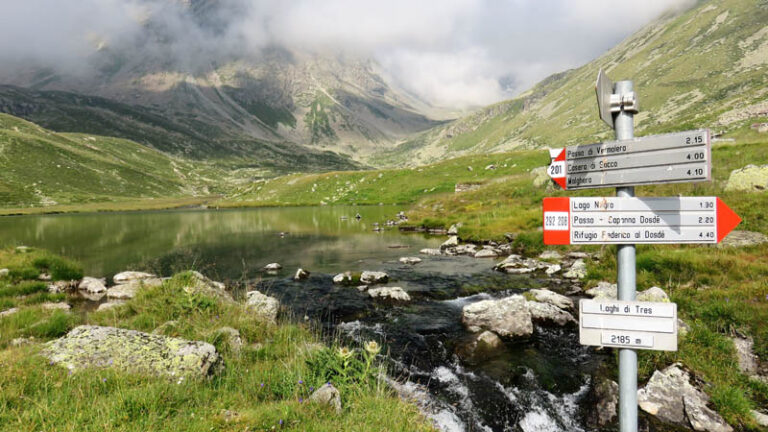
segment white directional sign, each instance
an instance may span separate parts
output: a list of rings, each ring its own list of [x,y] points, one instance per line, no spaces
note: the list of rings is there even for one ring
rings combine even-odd
[[[657,198],[601,197],[552,197],[543,200],[544,243],[550,245],[575,244],[605,244],[718,243],[740,223],[740,217],[717,197],[671,197]]]
[[[585,345],[672,351],[677,351],[677,308],[675,303],[665,303],[607,300],[588,300],[582,299],[579,304],[580,312],[580,344]]]
[[[562,148],[551,163],[548,169],[549,176],[564,189],[578,189],[666,183],[707,181],[711,179],[711,143],[709,131],[704,129],[661,135],[648,136],[634,139],[576,146]]]

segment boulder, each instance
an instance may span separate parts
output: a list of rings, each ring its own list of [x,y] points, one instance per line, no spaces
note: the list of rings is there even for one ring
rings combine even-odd
[[[537,270],[548,268],[548,264],[543,263],[540,261],[530,258],[524,258],[519,255],[514,254],[508,256],[506,259],[499,263],[494,268],[495,270],[513,274],[522,274],[531,273]]]
[[[125,284],[130,282],[143,280],[148,279],[156,278],[156,276],[152,274],[143,272],[131,271],[126,271],[114,275],[113,280],[115,284]]]
[[[219,373],[223,368],[223,362],[213,345],[199,341],[192,341],[119,328],[95,326],[79,326],[69,332],[66,336],[48,343],[41,353],[52,362],[74,371],[90,368],[111,368],[132,373],[173,377],[175,379],[208,377]]]
[[[735,347],[740,370],[747,375],[753,375],[757,373],[759,365],[757,355],[753,353],[754,342],[751,337],[748,338],[734,337],[733,342]]]
[[[90,293],[101,293],[106,291],[106,280],[103,278],[99,279],[92,277],[84,277],[78,286],[78,289],[86,291]]]
[[[246,308],[254,312],[260,317],[271,323],[276,323],[278,312],[279,312],[280,304],[276,298],[265,295],[258,291],[253,290],[246,293]]]
[[[768,243],[768,236],[765,235],[759,232],[745,231],[740,230],[738,231],[733,231],[724,238],[718,245],[718,247],[748,247]]]
[[[549,276],[553,275],[561,270],[561,266],[558,264],[554,264],[546,267],[545,273]]]
[[[491,249],[483,249],[478,251],[474,254],[474,258],[494,258],[498,257],[498,253],[495,250]]]
[[[369,296],[375,299],[393,300],[396,301],[406,302],[411,300],[410,296],[402,288],[398,287],[382,287],[378,288],[373,288],[368,290]]]
[[[308,278],[310,276],[310,272],[301,268],[298,268],[296,272],[293,279],[296,280],[304,280]]]
[[[532,301],[528,301],[526,305],[530,313],[533,320],[538,322],[551,323],[561,326],[571,323],[576,324],[577,322],[573,316],[568,312],[556,306],[549,303],[543,303]]]
[[[332,281],[336,284],[348,284],[352,282],[352,276],[350,272],[344,272],[346,273],[341,273],[334,276]]]
[[[600,281],[597,286],[589,289],[585,291],[586,294],[593,297],[595,299],[617,299],[617,284],[613,284],[609,282]]]
[[[0,279],[6,278],[9,274],[9,269],[5,268],[1,268],[3,269],[0,269]]]
[[[414,265],[419,263],[422,261],[421,258],[415,257],[401,257],[400,259],[399,257],[399,262],[403,264]]]
[[[271,263],[269,264],[268,264],[263,268],[265,271],[272,272],[282,269],[282,265],[281,265],[278,263]]]
[[[556,293],[547,289],[532,289],[528,291],[533,297],[537,302],[549,303],[559,308],[564,309],[573,309],[574,305],[573,301],[569,298],[565,296]]]
[[[564,257],[558,252],[554,250],[547,250],[549,251],[542,252],[539,256],[540,259],[547,260],[560,260]]]
[[[222,327],[217,330],[216,333],[217,338],[221,338],[227,346],[231,352],[235,353],[239,353],[241,350],[243,345],[243,341],[241,337],[240,332],[236,329],[229,327]]]
[[[53,311],[58,310],[66,311],[68,312],[71,308],[71,306],[65,302],[55,302],[57,303],[50,302],[46,302],[41,304],[42,309],[47,310]]]
[[[442,250],[455,247],[459,245],[458,237],[454,235],[455,236],[450,236],[444,243],[440,245],[440,249]]]
[[[572,264],[568,271],[563,274],[563,277],[573,279],[583,279],[585,276],[586,278],[587,270],[586,264],[582,258],[575,260]]]
[[[762,413],[754,410],[751,410],[751,414],[755,420],[757,424],[763,427],[768,427],[768,415]]]
[[[226,291],[226,286],[222,283],[217,281],[213,281],[197,271],[189,271],[190,278],[190,282],[184,286],[183,290],[190,294],[204,295],[206,296],[215,298],[228,303],[235,303],[230,293]]]
[[[97,312],[100,312],[114,308],[121,305],[122,304],[124,304],[124,302],[117,301],[115,302],[108,302],[100,304],[97,309]]]
[[[530,336],[533,331],[532,316],[527,306],[525,298],[521,295],[513,295],[499,300],[485,300],[464,306],[462,313],[462,322],[471,332],[479,332],[483,330],[489,330],[502,337]]]
[[[654,286],[644,291],[637,293],[636,298],[637,301],[650,302],[669,302],[670,300],[666,292],[662,289],[658,287]]]
[[[138,291],[143,288],[159,287],[163,283],[162,279],[156,278],[147,278],[145,279],[135,279],[123,284],[115,285],[107,290],[107,296],[108,298],[125,300],[134,298]]]
[[[432,248],[425,248],[420,250],[420,253],[426,255],[433,256],[437,256],[442,255],[442,253],[440,249]]]
[[[692,385],[689,373],[683,370],[680,364],[676,363],[666,368],[662,371],[655,371],[646,386],[638,391],[638,403],[641,409],[663,421],[691,428],[699,431],[722,432],[729,432],[733,430],[719,415],[707,407],[709,397],[703,392]]]
[[[362,271],[360,278],[360,282],[367,285],[377,284],[382,283],[386,283],[389,279],[387,274],[385,272],[377,271]]]
[[[311,402],[329,406],[334,409],[337,414],[342,412],[342,408],[340,392],[331,383],[327,383],[316,390],[308,399]]]
[[[768,165],[758,166],[751,164],[739,169],[732,171],[725,186],[726,191],[762,192],[768,189]]]

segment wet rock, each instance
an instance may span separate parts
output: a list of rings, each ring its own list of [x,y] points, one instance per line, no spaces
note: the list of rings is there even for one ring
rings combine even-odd
[[[246,292],[246,307],[268,322],[272,323],[276,323],[278,312],[279,312],[280,304],[276,298],[265,295],[258,291],[254,291]]]
[[[265,271],[272,272],[282,269],[282,265],[281,265],[278,263],[271,263],[269,264],[268,264],[263,268]]]
[[[650,302],[669,302],[670,300],[666,292],[658,287],[654,286],[644,291],[637,293],[636,298],[637,301]]]
[[[558,252],[554,250],[547,250],[549,251],[542,252],[539,256],[540,259],[547,260],[562,260],[562,255]]]
[[[454,225],[451,225],[447,232],[448,235],[453,236],[457,236],[458,234],[458,227],[456,224],[452,224]]]
[[[106,291],[106,280],[103,278],[100,279],[92,277],[84,277],[78,286],[78,289],[86,291],[90,293],[101,293]]]
[[[143,272],[131,271],[127,271],[116,274],[113,278],[114,284],[125,284],[130,282],[143,280],[148,279],[156,278],[156,276],[152,274]]]
[[[561,266],[558,264],[554,264],[546,267],[545,273],[549,276],[551,276],[561,270]]]
[[[216,332],[216,336],[222,338],[231,352],[238,353],[242,350],[243,342],[239,331],[231,327],[221,327]]]
[[[293,279],[296,280],[304,280],[308,278],[310,276],[310,272],[301,268],[298,268],[296,272]]]
[[[337,414],[341,413],[342,410],[341,397],[339,390],[335,388],[331,383],[327,383],[316,390],[308,399],[311,402],[329,406],[334,409]]]
[[[725,191],[764,192],[768,187],[768,165],[758,166],[751,164],[739,169],[732,171],[725,186]]]
[[[393,300],[395,301],[406,302],[411,300],[410,296],[402,288],[398,287],[381,287],[379,288],[373,288],[368,290],[368,293],[372,298],[377,299]]]
[[[489,330],[502,337],[530,336],[533,331],[532,316],[527,306],[525,298],[521,295],[513,295],[499,300],[485,300],[464,306],[462,313],[462,322],[471,332],[479,332],[483,330]]]
[[[6,278],[9,274],[9,269],[5,268],[1,268],[3,269],[0,269],[0,279]]]
[[[73,287],[73,283],[69,281],[56,281],[48,285],[48,291],[51,293],[65,293],[70,291]]]
[[[495,258],[499,255],[495,250],[491,249],[483,249],[479,251],[478,251],[474,254],[474,258]]]
[[[125,300],[134,298],[140,289],[156,287],[162,285],[162,279],[156,278],[149,278],[145,279],[135,279],[123,284],[115,285],[107,290],[107,296],[108,298]]]
[[[450,236],[444,243],[440,245],[440,250],[442,250],[455,247],[459,245],[458,237],[456,236]]]
[[[420,250],[420,253],[426,255],[433,256],[437,256],[442,255],[442,253],[440,249],[430,248],[425,248]]]
[[[385,283],[389,280],[388,276],[385,272],[377,271],[362,271],[360,278],[360,282],[367,285]]]
[[[573,316],[568,312],[556,306],[549,303],[543,303],[532,301],[528,301],[526,305],[529,311],[533,320],[538,322],[551,323],[555,324],[559,326],[564,326],[570,323],[575,325],[577,322]]]
[[[463,244],[452,248],[444,249],[444,253],[448,255],[469,255],[474,256],[477,251],[477,246],[473,244]]]
[[[400,259],[399,257],[399,262],[404,264],[413,265],[420,263],[422,261],[421,258],[415,257],[401,257]]]
[[[184,291],[190,294],[202,295],[215,298],[228,303],[233,303],[234,301],[230,293],[226,291],[226,286],[222,283],[217,281],[213,281],[197,271],[189,271],[190,278],[190,282],[183,287]],[[142,283],[147,284],[146,280]],[[162,284],[161,280],[158,285]]]
[[[348,284],[352,283],[352,276],[350,272],[344,272],[346,273],[341,273],[334,276],[332,281],[336,284]]]
[[[563,277],[573,279],[582,279],[586,277],[587,271],[586,265],[583,259],[576,259],[572,264],[568,271],[563,274]]]
[[[65,302],[55,302],[57,303],[50,302],[46,302],[41,304],[42,309],[47,310],[55,311],[56,310],[69,311],[71,308],[71,306]]]
[[[559,308],[564,309],[573,309],[574,305],[573,301],[567,297],[546,289],[532,289],[528,291],[533,297],[537,302],[549,303]]]
[[[618,412],[619,390],[618,383],[604,377],[596,377],[591,396],[594,401],[594,408],[590,413],[588,421],[594,427],[603,427],[612,423],[617,417]]]
[[[733,231],[724,238],[722,242],[718,244],[718,247],[745,247],[758,245],[768,243],[768,236],[758,232],[747,231],[743,231]]]
[[[509,256],[504,260],[496,265],[493,269],[512,274],[523,274],[535,272],[537,270],[544,269],[549,265],[531,258],[524,258],[519,255],[514,254]]]
[[[114,302],[108,302],[100,304],[97,309],[97,312],[105,311],[106,310],[112,309],[123,304],[124,304],[124,302],[116,301]]]
[[[597,286],[589,289],[585,291],[586,294],[593,297],[595,299],[617,299],[617,284],[613,284],[609,282],[600,281]]]
[[[741,371],[748,375],[757,374],[759,365],[758,362],[758,357],[753,353],[754,342],[751,337],[748,338],[734,337],[733,341],[736,351],[739,367]]]
[[[0,312],[0,318],[2,318],[10,316],[20,311],[19,310],[19,309],[15,307],[1,311]]]
[[[223,361],[212,345],[201,341],[191,341],[118,328],[95,326],[79,326],[69,332],[66,336],[48,343],[42,354],[52,362],[74,371],[89,368],[112,368],[133,373],[166,376],[176,378],[200,378],[218,374],[223,368]]]
[[[733,430],[719,415],[707,407],[709,397],[691,384],[691,376],[683,370],[680,364],[676,363],[661,371],[655,371],[645,388],[638,391],[638,403],[641,409],[663,421],[702,431],[721,432],[729,432]]]

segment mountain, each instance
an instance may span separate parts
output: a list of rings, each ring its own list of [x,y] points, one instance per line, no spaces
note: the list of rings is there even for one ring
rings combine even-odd
[[[33,64],[5,65],[0,72],[0,111],[24,118],[56,131],[90,133],[130,139],[166,152],[198,159],[239,158],[259,166],[274,167],[276,171],[350,169],[363,167],[371,154],[391,148],[412,135],[440,124],[425,114],[436,112],[427,103],[389,83],[373,61],[350,56],[295,52],[272,44],[253,52],[243,53],[209,47],[210,52],[186,54],[195,46],[192,42],[182,46],[183,36],[172,32],[160,13],[151,9],[141,20],[143,30],[140,38],[129,43],[111,43],[92,34],[93,48],[80,72],[37,67]],[[196,31],[212,41],[223,31],[219,19],[226,2],[158,0],[157,5],[172,4],[197,23]]]
[[[712,0],[698,2],[694,7],[680,14],[665,16],[642,29],[597,59],[581,67],[550,76],[517,98],[495,104],[455,121],[430,130],[389,151],[380,152],[371,160],[378,165],[416,165],[467,154],[498,152],[521,148],[556,147],[613,138],[613,133],[598,117],[594,86],[599,69],[603,68],[613,80],[632,79],[639,98],[640,113],[635,116],[636,133],[640,135],[708,127],[718,133],[748,129],[753,122],[768,120],[768,0]]]

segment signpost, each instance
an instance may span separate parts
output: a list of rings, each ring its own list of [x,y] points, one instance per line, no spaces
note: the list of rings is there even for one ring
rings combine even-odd
[[[718,243],[740,223],[740,217],[717,197],[622,198],[614,197],[558,197],[543,199],[544,243],[550,245],[581,244],[660,244],[664,243],[681,244],[685,243],[708,244]]]
[[[548,168],[549,176],[563,188],[567,190],[619,186],[683,182],[706,181],[711,180],[711,142],[709,130],[704,129],[685,132],[642,137],[628,140],[574,146],[562,148]]]
[[[709,130],[704,129],[661,135],[634,138],[633,116],[639,108],[632,81],[612,82],[601,69],[595,86],[600,118],[615,130],[616,141],[567,147],[550,151],[551,161],[548,170],[550,177],[565,190],[607,187],[616,187],[616,197],[580,198],[545,198],[543,203],[544,243],[550,245],[575,244],[617,244],[617,300],[581,300],[580,305],[580,342],[585,345],[619,347],[619,424],[621,432],[637,432],[637,349],[677,351],[677,311],[675,303],[636,302],[636,243],[717,243],[741,222],[740,218],[717,197],[634,198],[634,185],[711,181],[711,143]]]
[[[611,300],[581,300],[579,304],[580,316],[580,344],[585,345],[672,351],[677,351],[677,308],[675,303],[661,303]]]

